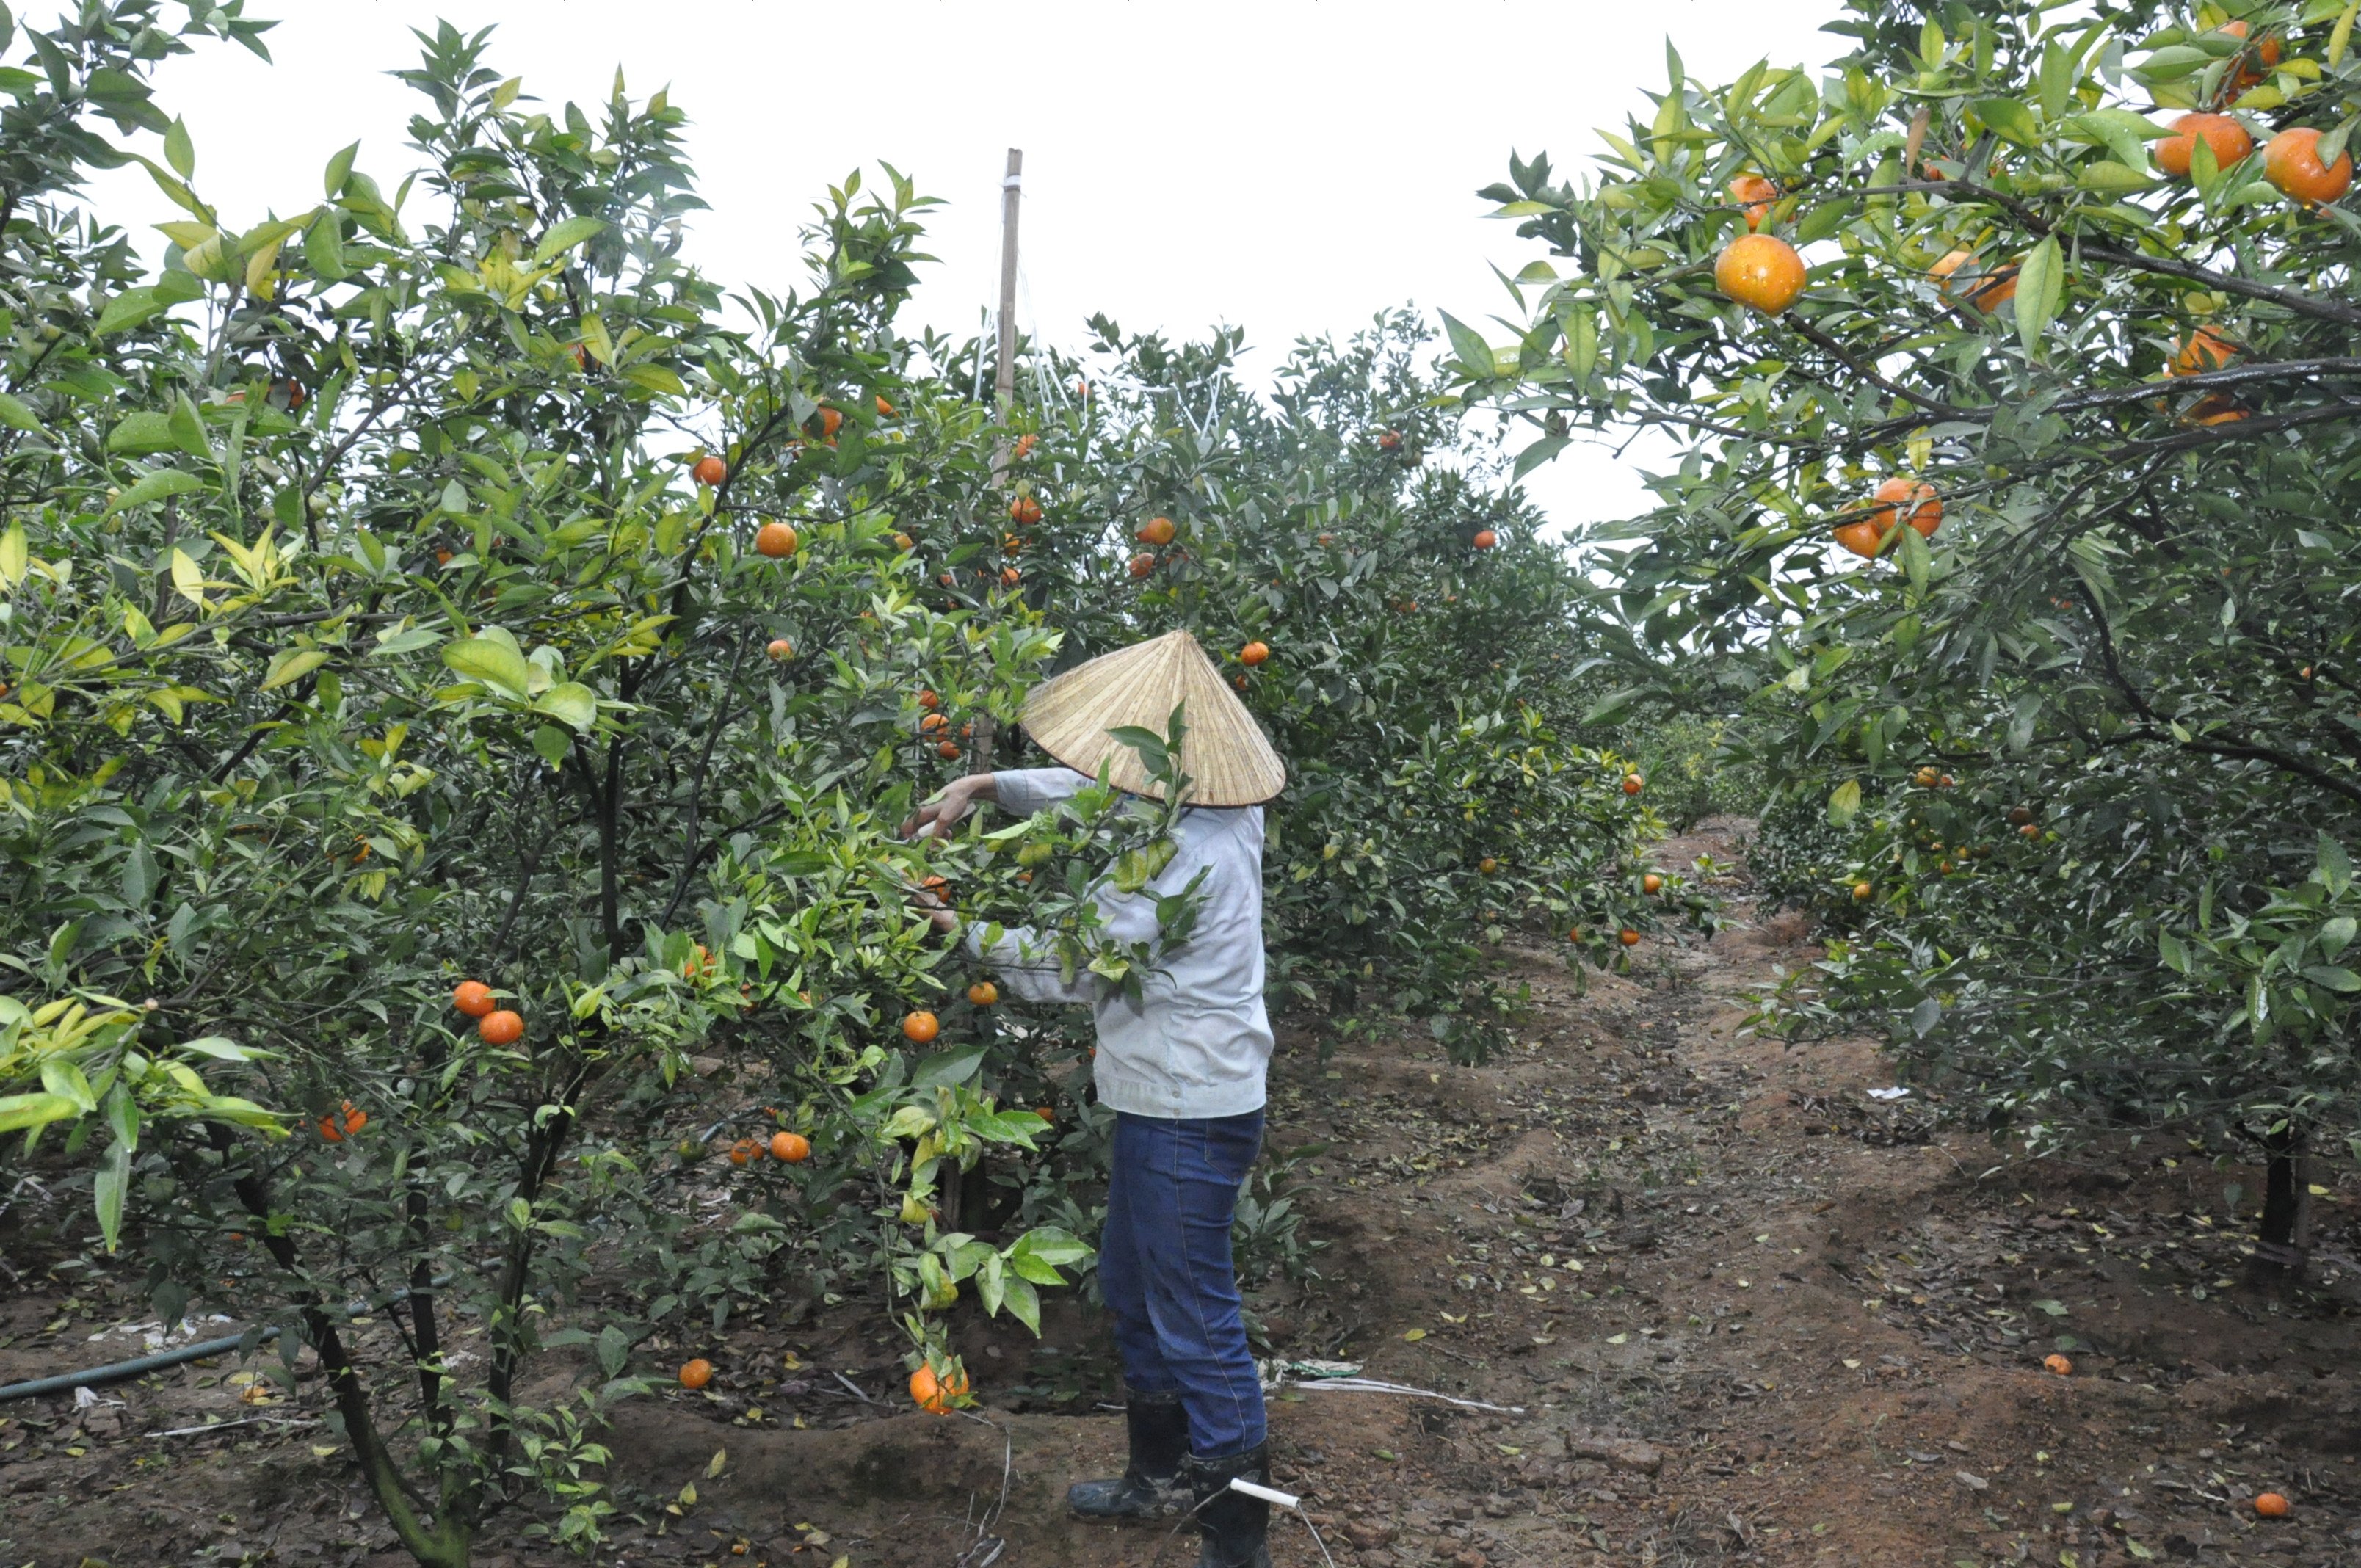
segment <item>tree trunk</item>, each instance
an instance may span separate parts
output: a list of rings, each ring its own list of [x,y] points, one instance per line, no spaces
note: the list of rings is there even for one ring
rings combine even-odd
[[[2263,1286],[2284,1286],[2299,1282],[2303,1276],[2310,1238],[2308,1190],[2305,1180],[2304,1138],[2301,1130],[2290,1126],[2266,1136],[2264,1146],[2268,1157],[2266,1192],[2256,1252],[2249,1267],[2249,1282]]]

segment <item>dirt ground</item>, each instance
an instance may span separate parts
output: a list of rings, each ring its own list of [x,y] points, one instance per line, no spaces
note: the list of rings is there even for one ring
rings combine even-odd
[[[1632,978],[1593,976],[1583,996],[1554,954],[1520,955],[1534,1007],[1510,1051],[1484,1069],[1453,1069],[1423,1040],[1390,1039],[1320,1058],[1308,1038],[1288,1038],[1274,1069],[1271,1146],[1326,1146],[1296,1164],[1319,1279],[1259,1288],[1253,1302],[1283,1356],[1350,1358],[1378,1377],[1466,1402],[1290,1385],[1272,1402],[1275,1467],[1340,1565],[1913,1564],[2361,1564],[2361,1190],[2349,1178],[2316,1201],[2315,1274],[2307,1291],[2268,1294],[2245,1286],[2243,1253],[2258,1176],[2175,1139],[2033,1165],[1932,1115],[1925,1098],[1872,1100],[1892,1070],[1863,1043],[1789,1049],[1740,1034],[1749,997],[1814,955],[1801,917],[1757,912],[1733,880],[1729,924],[1715,938],[1648,945]],[[902,1413],[893,1352],[867,1322],[733,1330],[714,1387],[628,1403],[610,1439],[625,1518],[600,1562],[873,1568],[1189,1564],[1194,1541],[1071,1522],[1059,1504],[1066,1482],[1120,1464],[1103,1327],[1061,1302],[1040,1341],[977,1321],[961,1339],[986,1406],[973,1420]],[[0,1407],[0,1565],[280,1563],[395,1568],[390,1536],[317,1424],[318,1387],[256,1410],[224,1361],[111,1389],[87,1409],[62,1399]],[[0,1298],[0,1381],[137,1352],[122,1334],[93,1339],[137,1304],[96,1283],[27,1277]],[[1744,824],[1718,821],[1661,847],[1661,861],[1742,862]],[[1323,1562],[1305,1521],[1281,1517],[1273,1541],[1282,1568]],[[478,1561],[508,1568],[567,1560],[532,1542],[487,1541]],[[2257,1519],[2250,1500],[2268,1489],[2292,1500],[2287,1519]]]

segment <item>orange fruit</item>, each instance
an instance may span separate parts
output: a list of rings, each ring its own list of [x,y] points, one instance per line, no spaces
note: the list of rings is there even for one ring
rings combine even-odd
[[[809,1141],[802,1135],[789,1131],[780,1131],[773,1135],[769,1143],[769,1151],[774,1158],[785,1163],[800,1163],[808,1158],[810,1152]]]
[[[499,1009],[482,1017],[478,1024],[479,1036],[488,1045],[501,1046],[511,1044],[521,1038],[524,1031],[524,1023],[520,1014],[511,1009]]]
[[[1041,1106],[1035,1109],[1035,1114],[1047,1124],[1054,1124],[1056,1119],[1054,1108],[1049,1106]]]
[[[1905,521],[1924,537],[1930,537],[1938,529],[1943,513],[1943,504],[1933,486],[1896,477],[1883,481],[1873,493],[1872,500],[1880,505],[1865,519],[1877,529],[1880,539]]]
[[[895,416],[898,411],[883,394],[876,394],[873,400],[876,412],[880,417],[891,418]]]
[[[1480,874],[1488,875],[1493,874],[1499,868],[1499,861],[1495,858],[1488,856],[1479,861],[1477,869]]]
[[[1851,895],[1855,901],[1865,901],[1871,897],[1872,891],[1872,884],[1866,882],[1858,882],[1852,885]]]
[[[1964,303],[1987,314],[2015,297],[2018,283],[2018,267],[2013,263],[2005,265],[1979,265],[1970,272],[1973,281],[1964,286]],[[1967,250],[1953,250],[1938,260],[1930,269],[1930,275],[1941,281],[1942,291],[1949,297],[1956,292],[1951,282],[1953,276],[1974,259]]]
[[[970,1391],[969,1380],[962,1369],[954,1368],[949,1380],[940,1380],[931,1365],[922,1365],[909,1377],[908,1389],[913,1399],[921,1409],[939,1415],[949,1415],[956,1399],[967,1396]]]
[[[2063,1354],[2052,1354],[2045,1358],[2042,1365],[2047,1371],[2056,1376],[2071,1376],[2073,1365],[2070,1360]]]
[[[1241,663],[1250,666],[1257,666],[1266,662],[1269,655],[1269,650],[1267,644],[1260,641],[1248,641],[1242,649],[1239,655]]]
[[[1378,443],[1380,450],[1389,453],[1398,451],[1402,444],[1402,435],[1398,431],[1387,430],[1378,434]]]
[[[1620,930],[1618,936],[1619,943],[1627,948],[1635,946],[1641,941],[1641,934],[1634,929],[1626,927]]]
[[[935,1014],[922,1010],[911,1013],[902,1021],[901,1029],[906,1037],[914,1043],[923,1045],[934,1041],[939,1031],[939,1025]]]
[[[1480,550],[1488,550],[1494,547],[1498,541],[1497,533],[1492,529],[1483,529],[1475,533],[1471,542],[1474,548]]]
[[[2274,36],[2267,36],[2242,52],[2236,69],[2229,74],[2228,91],[2235,94],[2262,81],[2262,72],[2253,68],[2257,62],[2266,71],[2275,68],[2280,60],[2282,50],[2280,39]],[[2249,25],[2245,19],[2234,19],[2214,30],[2243,40],[2249,37]]]
[[[1022,572],[1015,566],[1005,567],[1000,576],[1000,579],[1004,587],[1014,587],[1022,581]]]
[[[1128,573],[1135,579],[1145,578],[1152,573],[1156,565],[1154,556],[1145,552],[1132,556],[1127,565]]]
[[[1952,775],[1945,773],[1939,776],[1938,782],[1938,787],[1944,788],[1954,787],[1956,782]]]
[[[1008,509],[1010,517],[1019,524],[1028,526],[1038,522],[1043,515],[1039,501],[1030,495],[1023,495],[1013,499]]]
[[[939,708],[940,701],[939,695],[930,688],[921,688],[915,698],[918,706],[924,709],[934,710]]]
[[[496,1004],[491,988],[478,981],[468,980],[459,983],[453,992],[453,1005],[465,1015],[479,1018],[492,1011]]]
[[[1729,193],[1740,205],[1749,229],[1757,230],[1767,218],[1778,194],[1771,181],[1758,174],[1747,173],[1733,179],[1729,185]]]
[[[957,758],[961,753],[961,749],[957,743],[947,740],[938,743],[938,754],[946,759]]]
[[[2175,376],[2197,374],[2223,367],[2241,351],[2240,345],[2212,326],[2202,326],[2183,338],[2175,354],[2169,370]]]
[[[1159,516],[1150,519],[1137,531],[1135,536],[1137,541],[1159,548],[1170,545],[1177,535],[1177,527],[1169,517]]]
[[[1931,766],[1921,766],[1913,775],[1915,784],[1921,787],[1935,787],[1940,775],[1938,770]]]
[[[729,471],[728,465],[719,455],[708,455],[697,459],[692,471],[695,481],[708,488],[720,486],[727,477]]]
[[[1577,927],[1569,930],[1567,934],[1567,940],[1572,943],[1581,943],[1584,939],[1584,932]]]
[[[2216,393],[2202,398],[2180,417],[2180,422],[2186,425],[2212,427],[2242,421],[2251,416],[2251,412],[2228,395]]]
[[[714,1370],[709,1361],[700,1357],[686,1362],[678,1370],[678,1382],[685,1387],[694,1390],[703,1388],[710,1382]]]
[[[1622,792],[1628,796],[1634,796],[1641,793],[1644,786],[1644,778],[1639,773],[1635,772],[1626,774],[1621,783]]]
[[[2037,839],[2043,831],[2037,824],[2026,823],[2017,829],[2021,837],[2029,839]]]
[[[774,559],[789,557],[796,554],[799,543],[797,532],[788,523],[774,521],[762,526],[756,534],[755,548],[758,554]]]
[[[732,1143],[728,1157],[732,1165],[743,1167],[750,1163],[754,1146],[750,1140],[741,1138]]]
[[[2290,1504],[2283,1495],[2274,1492],[2267,1492],[2257,1496],[2254,1501],[2254,1510],[2259,1517],[2278,1519],[2285,1517],[2290,1512]]]
[[[1027,433],[1019,437],[1015,445],[1013,455],[1016,459],[1022,460],[1029,456],[1038,444],[1038,435],[1031,433]]]
[[[949,723],[948,718],[938,712],[931,712],[924,715],[919,722],[919,728],[922,732],[930,733],[946,729]]]
[[[2344,195],[2352,183],[2353,164],[2349,152],[2341,152],[2334,166],[2323,166],[2316,150],[2322,133],[2315,127],[2297,126],[2277,133],[2265,147],[2265,178],[2283,193],[2300,201],[2319,203],[2332,203]]]
[[[1644,875],[1642,882],[1643,892],[1652,895],[1659,893],[1663,886],[1663,878],[1659,874],[1652,872]]]
[[[1722,250],[1715,265],[1715,283],[1723,294],[1765,315],[1777,315],[1788,308],[1803,293],[1806,280],[1805,264],[1791,244],[1773,236],[1752,233],[1736,238]]]
[[[995,1004],[999,998],[996,985],[988,980],[972,985],[967,992],[967,999],[973,1006],[985,1007]]]
[[[765,651],[768,657],[776,662],[785,662],[792,659],[794,652],[792,642],[786,638],[777,638],[770,641],[766,645]]]
[[[907,532],[898,532],[893,535],[893,542],[897,551],[906,553],[916,549],[916,541]]]
[[[356,1107],[347,1100],[342,1104],[343,1131],[347,1135],[356,1135],[367,1126],[369,1118],[367,1113]]]
[[[2209,148],[2218,169],[2226,169],[2251,154],[2254,140],[2242,124],[2226,115],[2215,113],[2192,113],[2180,115],[2171,123],[2177,134],[2155,144],[2154,158],[2159,169],[2172,177],[2186,177],[2190,172],[2195,143],[2202,137]]]
[[[453,554],[448,548],[438,548],[435,553],[438,565],[446,565],[452,558]]]
[[[1841,546],[1857,555],[1866,558],[1875,556],[1885,537],[1874,522],[1861,521],[1839,526],[1834,530],[1833,536]]]

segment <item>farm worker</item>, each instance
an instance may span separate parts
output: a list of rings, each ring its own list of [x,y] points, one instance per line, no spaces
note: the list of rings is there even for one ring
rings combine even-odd
[[[919,808],[904,832],[947,834],[981,798],[1027,815],[1075,795],[1103,772],[1116,787],[1160,800],[1164,786],[1111,731],[1132,725],[1163,736],[1177,708],[1187,725],[1179,760],[1185,806],[1173,831],[1177,852],[1141,894],[1125,895],[1103,880],[1093,894],[1110,938],[1126,944],[1157,939],[1156,896],[1180,894],[1201,876],[1203,905],[1186,942],[1162,949],[1136,998],[1082,970],[1069,983],[1038,932],[1015,927],[988,948],[978,927],[966,930],[965,945],[1027,1000],[1091,1003],[1095,1011],[1097,1097],[1117,1113],[1099,1271],[1126,1379],[1129,1462],[1122,1477],[1072,1486],[1069,1504],[1083,1518],[1144,1521],[1191,1508],[1203,1540],[1199,1568],[1267,1568],[1268,1503],[1229,1487],[1232,1478],[1268,1485],[1264,1402],[1245,1329],[1230,1241],[1235,1205],[1259,1147],[1272,1033],[1265,1012],[1261,863],[1265,803],[1281,791],[1286,771],[1256,722],[1188,631],[1175,631],[1082,663],[1033,692],[1022,719],[1035,744],[1062,766],[967,775]],[[936,923],[950,930],[957,920],[944,909]]]

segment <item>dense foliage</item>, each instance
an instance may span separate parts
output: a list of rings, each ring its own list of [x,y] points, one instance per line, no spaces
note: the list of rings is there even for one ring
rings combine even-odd
[[[148,69],[208,32],[262,46],[234,4],[170,30],[155,0],[95,0],[54,29],[10,35],[0,262],[0,1131],[142,1254],[160,1311],[221,1310],[280,1335],[280,1376],[316,1355],[343,1434],[404,1546],[426,1563],[461,1563],[489,1513],[544,1489],[535,1528],[586,1544],[601,1528],[597,1409],[647,1385],[649,1349],[781,1297],[898,1314],[930,1409],[968,1398],[953,1341],[961,1312],[1038,1313],[1038,1291],[1085,1271],[1108,1116],[1089,1099],[1085,1019],[999,1002],[936,938],[917,894],[932,885],[973,918],[1043,925],[1114,982],[1157,955],[1101,941],[1093,885],[1155,862],[1166,814],[1102,790],[1036,822],[979,821],[949,845],[904,840],[909,808],[955,772],[1026,759],[1012,720],[1047,670],[1167,626],[1188,625],[1227,663],[1295,770],[1270,818],[1274,993],[1333,1034],[1408,1014],[1459,1055],[1480,1054],[1517,1003],[1493,979],[1510,928],[1583,933],[1570,957],[1622,962],[1612,931],[1652,925],[1636,855],[1654,819],[1620,760],[1575,744],[1556,690],[1576,583],[1415,370],[1416,330],[1395,318],[1347,348],[1304,345],[1267,402],[1235,379],[1234,337],[1179,349],[1108,328],[1082,365],[1056,361],[1005,411],[983,401],[984,348],[901,334],[927,203],[897,174],[830,191],[807,232],[807,285],[729,297],[683,255],[697,196],[666,97],[547,108],[490,67],[485,35],[425,35],[412,180],[381,183],[346,151],[291,216],[221,213],[204,200],[199,148],[152,101]],[[180,209],[159,269],[75,202],[81,171],[137,156]],[[563,1398],[525,1400],[531,1358],[557,1348],[583,1375]],[[358,1300],[394,1335],[346,1326]]]
[[[1597,180],[1565,183],[1537,156],[1488,192],[1556,258],[1524,271],[1512,346],[1453,323],[1465,389],[1532,422],[1539,463],[1581,429],[1645,422],[1680,444],[1600,620],[1637,692],[1715,710],[1743,701],[1786,797],[1774,859],[1848,927],[1802,1015],[1884,1022],[1907,1058],[1968,1089],[1993,1121],[2040,1146],[2096,1124],[2220,1134],[2272,1157],[2266,1242],[2288,1241],[2302,1195],[2294,1162],[2361,1127],[2349,847],[2361,838],[2361,722],[2356,684],[2356,309],[2345,286],[2361,236],[2334,172],[2361,97],[2347,3],[2040,5],[1852,0],[1837,26],[1857,47],[1824,74],[1760,64],[1725,86],[1687,79],[1676,54],[1653,117],[1609,135]],[[2206,135],[2174,134],[2180,113],[2220,112]],[[1826,812],[1828,842],[1795,836],[1806,813]]]

